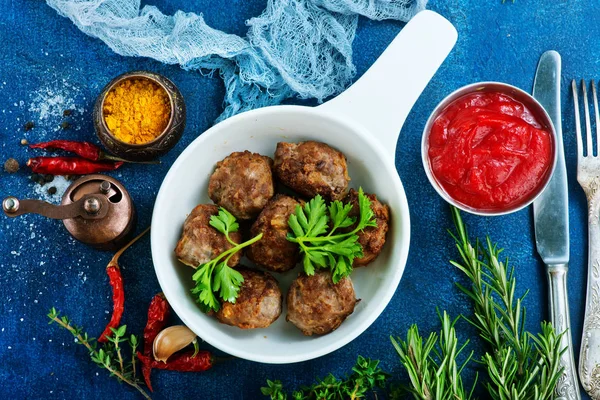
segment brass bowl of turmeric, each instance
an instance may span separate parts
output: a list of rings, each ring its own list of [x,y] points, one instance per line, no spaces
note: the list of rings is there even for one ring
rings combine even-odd
[[[168,152],[180,139],[185,128],[186,118],[186,109],[182,95],[175,85],[167,78],[156,73],[145,71],[133,71],[118,76],[106,85],[98,97],[94,107],[94,124],[96,132],[100,140],[109,151],[122,158],[133,161],[150,161]]]

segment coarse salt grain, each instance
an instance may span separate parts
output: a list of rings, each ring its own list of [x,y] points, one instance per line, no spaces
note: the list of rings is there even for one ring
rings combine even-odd
[[[70,185],[72,183],[63,176],[55,176],[52,182],[41,185],[38,183],[33,184],[33,191],[43,200],[52,203],[59,204],[66,190]],[[47,192],[50,187],[56,187],[56,192],[52,195]],[[30,237],[33,239],[35,236]]]

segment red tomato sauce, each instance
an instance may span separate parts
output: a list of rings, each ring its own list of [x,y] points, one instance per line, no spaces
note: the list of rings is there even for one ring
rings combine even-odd
[[[434,177],[450,197],[459,202],[476,209],[495,211],[512,207],[529,199],[550,172],[554,156],[552,133],[544,128],[528,108],[508,95],[498,92],[480,92],[462,96],[447,106],[435,120],[429,135],[428,157]]]

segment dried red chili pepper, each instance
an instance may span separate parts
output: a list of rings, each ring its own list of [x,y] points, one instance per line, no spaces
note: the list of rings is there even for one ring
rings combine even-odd
[[[120,161],[116,162],[96,162],[82,158],[72,157],[34,157],[27,160],[27,165],[36,173],[56,175],[81,175],[101,172],[105,171],[116,170],[124,163]]]
[[[124,299],[125,301],[123,282],[118,260],[122,253],[146,233],[149,231],[150,227],[146,229],[118,251],[115,254],[107,266],[106,270],[113,293],[113,312],[110,320],[103,332],[99,337],[98,342],[105,343],[112,334],[111,328],[115,329],[120,325],[120,321],[124,310]]]
[[[124,299],[125,301],[122,276],[118,265],[109,265],[106,270],[113,293],[113,312],[110,320],[103,333],[99,336],[98,342],[107,342],[112,333],[111,328],[115,329],[120,325],[120,321],[124,310]]]
[[[125,159],[111,155],[107,153],[97,146],[91,143],[83,141],[82,142],[65,140],[54,140],[30,145],[29,148],[52,150],[62,150],[76,154],[81,157],[93,161],[104,161],[102,160],[117,161],[136,163],[133,161],[125,160]],[[141,163],[156,163],[154,162],[138,162]]]
[[[147,323],[144,330],[144,356],[149,357],[152,355],[153,344],[154,340],[158,334],[165,326],[171,312],[170,306],[163,293],[155,295],[150,304],[148,310],[148,316]],[[142,372],[146,385],[150,391],[153,391],[150,378],[152,367],[149,363],[142,364]]]
[[[137,356],[143,364],[152,366],[150,368],[183,372],[199,372],[209,370],[214,364],[214,356],[208,351],[199,351],[194,357],[194,351],[188,351],[181,353],[177,353],[170,357],[166,363],[159,361],[157,361],[138,352]]]
[[[62,150],[76,154],[83,158],[94,161],[97,161],[105,159],[116,161],[121,161],[105,153],[97,146],[88,142],[80,142],[64,140],[53,140],[51,141],[28,145],[31,148],[53,150],[57,149]]]

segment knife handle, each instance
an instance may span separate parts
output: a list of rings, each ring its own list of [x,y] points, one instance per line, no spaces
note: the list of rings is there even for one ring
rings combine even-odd
[[[600,400],[600,234],[599,217],[600,211],[598,201],[597,190],[588,193],[588,235],[588,273],[586,302],[579,365],[579,374],[583,387],[593,400]]]
[[[561,357],[561,365],[564,369],[563,373],[558,380],[555,392],[555,399],[576,400],[581,399],[575,365],[571,333],[567,291],[567,278],[568,264],[556,264],[547,266],[549,286],[550,319],[557,334],[563,333],[560,344],[562,348],[567,348]]]

